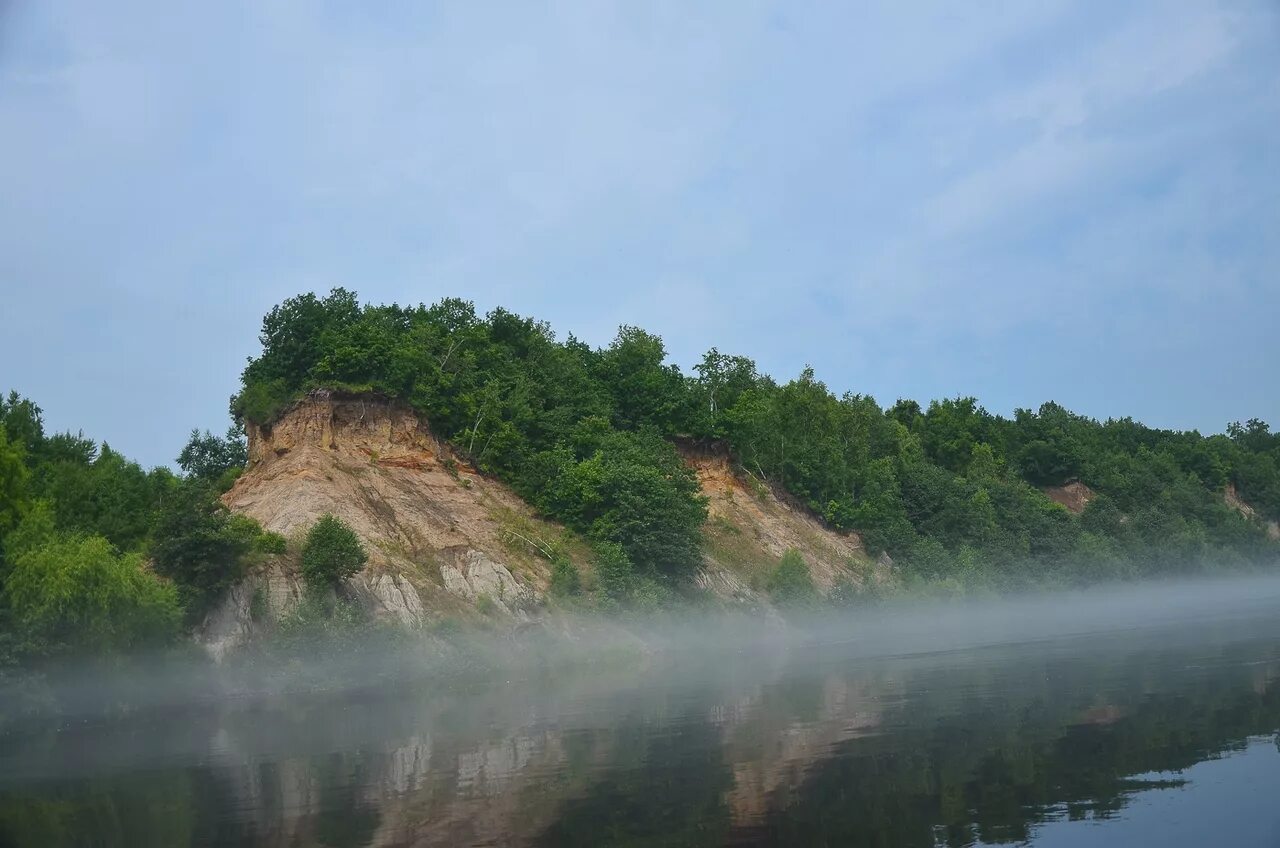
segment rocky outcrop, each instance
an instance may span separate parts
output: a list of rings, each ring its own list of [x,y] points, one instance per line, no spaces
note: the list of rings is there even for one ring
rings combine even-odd
[[[413,626],[425,621],[426,611],[418,593],[411,583],[399,574],[382,573],[374,575],[361,575],[357,578],[367,597],[372,601],[371,606],[377,611],[405,626]]]
[[[459,554],[453,562],[441,565],[441,575],[446,589],[458,596],[476,602],[486,599],[509,614],[526,618],[526,611],[536,602],[536,598],[528,586],[519,582],[504,565],[491,559],[482,551],[467,549]]]
[[[1073,480],[1061,486],[1052,486],[1041,489],[1050,499],[1066,508],[1070,512],[1076,515],[1082,514],[1090,501],[1096,497],[1096,493],[1085,484],[1077,480]]]
[[[1262,517],[1253,506],[1242,499],[1234,483],[1228,483],[1223,493],[1223,499],[1226,505],[1237,511],[1246,519],[1252,521],[1263,521]],[[1280,522],[1269,520],[1264,522],[1267,535],[1272,541],[1280,541]]]
[[[227,653],[244,644],[264,631],[294,608],[302,599],[303,587],[299,578],[291,573],[279,562],[273,562],[252,572],[230,590],[206,617],[197,634],[198,640],[216,661],[221,661]]]

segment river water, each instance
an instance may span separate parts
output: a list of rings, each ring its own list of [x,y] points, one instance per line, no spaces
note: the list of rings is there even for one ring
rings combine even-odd
[[[861,630],[823,625],[803,639],[703,640],[686,628],[683,646],[636,663],[600,664],[543,673],[262,699],[232,699],[12,730],[0,738],[0,845],[183,846],[558,845],[1039,846],[1278,846],[1280,830],[1280,588],[1268,583],[1201,604],[1198,589],[1158,596],[1138,614],[1120,607],[1086,621],[1084,600],[1042,601],[997,625],[993,611],[882,613]]]

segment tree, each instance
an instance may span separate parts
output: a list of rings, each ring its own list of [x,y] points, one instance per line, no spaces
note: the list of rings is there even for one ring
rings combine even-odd
[[[311,585],[319,587],[335,585],[359,572],[367,560],[367,554],[354,531],[340,519],[331,514],[324,514],[312,527],[307,534],[302,551],[302,568],[304,576]]]
[[[692,383],[690,391],[695,397],[696,409],[690,414],[695,434],[706,438],[721,439],[727,436],[723,418],[727,410],[731,409],[744,392],[756,386],[761,381],[753,361],[745,357],[722,354],[713,347],[694,368],[698,376]]]
[[[1019,467],[1022,474],[1028,481],[1038,485],[1060,485],[1079,473],[1079,457],[1071,444],[1066,442],[1051,443],[1044,440],[1035,440],[1026,444],[1019,455]]]
[[[245,439],[239,428],[232,425],[223,437],[214,436],[207,429],[202,435],[198,429],[192,429],[188,442],[177,458],[178,464],[187,475],[210,481],[216,481],[229,470],[242,468],[247,460],[247,451]]]
[[[165,643],[176,637],[182,615],[174,587],[146,571],[138,554],[122,555],[102,536],[58,537],[17,554],[5,585],[5,596],[28,653],[47,655],[78,652],[111,653]]]
[[[0,428],[0,540],[17,525],[29,502],[29,489],[30,475],[24,461],[25,455],[20,445],[11,444],[4,428]]]
[[[697,479],[671,445],[652,433],[616,432],[606,422],[597,420],[582,423],[571,435],[571,443],[538,459],[548,485],[534,496],[544,509],[584,532],[596,541],[619,544],[636,570],[668,577],[683,577],[695,570],[701,563],[701,527],[706,515],[705,500],[700,496]]]
[[[11,390],[7,398],[0,398],[0,429],[6,432],[10,443],[16,445],[28,456],[37,453],[44,439],[42,409],[29,399],[22,398],[17,391]]]
[[[246,557],[261,534],[261,528],[250,518],[230,514],[209,484],[198,480],[189,480],[175,487],[168,495],[156,514],[153,540],[149,549],[157,571],[175,582],[190,620],[198,620],[221,594],[243,576],[246,570]]]
[[[1269,425],[1265,421],[1256,418],[1248,420],[1245,424],[1234,422],[1228,425],[1227,430],[1228,436],[1245,450],[1258,453],[1271,449],[1280,445],[1280,435],[1271,435]]]
[[[670,433],[687,417],[688,398],[683,378],[677,367],[664,365],[666,351],[661,339],[637,327],[622,326],[610,347],[600,357],[598,366],[600,377],[612,391],[616,407],[615,422],[622,430],[649,425]]]

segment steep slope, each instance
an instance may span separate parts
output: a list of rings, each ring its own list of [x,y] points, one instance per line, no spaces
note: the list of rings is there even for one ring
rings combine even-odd
[[[1238,512],[1246,519],[1250,521],[1265,521],[1254,507],[1242,499],[1234,483],[1228,483],[1223,493],[1223,501],[1230,507]],[[1280,542],[1280,522],[1273,520],[1266,520],[1264,525],[1269,539]]]
[[[402,405],[380,399],[316,392],[287,411],[273,425],[250,427],[248,466],[222,500],[231,510],[256,518],[265,528],[291,538],[295,551],[301,536],[320,516],[331,512],[352,527],[365,543],[370,562],[351,584],[376,612],[413,624],[441,616],[490,614],[522,619],[535,615],[550,581],[550,551],[561,552],[589,574],[589,547],[573,533],[541,518],[503,483],[476,471],[431,433],[426,423]],[[827,590],[842,578],[858,583],[874,570],[857,535],[835,533],[806,511],[736,473],[726,452],[682,446],[683,456],[696,471],[708,503],[705,569],[698,579],[706,589],[728,601],[759,604],[766,576],[788,550],[797,550],[806,560],[819,587]],[[301,598],[299,579],[279,562],[239,585],[206,625],[206,640],[229,647],[253,635],[254,627],[250,606],[256,593],[276,616]]]
[[[547,552],[555,545],[580,560],[583,556],[563,529],[539,520],[510,489],[457,460],[415,415],[388,401],[314,393],[269,426],[250,427],[248,467],[223,499],[230,510],[252,516],[266,528],[297,540],[322,514],[332,513],[350,525],[365,543],[370,561],[355,583],[367,593],[375,607],[405,620],[418,620],[433,613],[460,613],[480,605],[523,618],[536,606],[550,579]]]
[[[788,550],[797,550],[806,561],[816,584],[825,591],[842,579],[858,584],[874,570],[861,539],[856,533],[843,534],[830,529],[807,510],[738,472],[733,466],[728,452],[720,446],[680,445],[685,460],[695,469],[704,495],[708,498],[708,520],[705,526],[706,573],[704,583],[713,588],[742,590],[745,586],[759,590],[767,574]]]
[[[1043,493],[1056,503],[1060,504],[1073,514],[1078,515],[1082,514],[1090,501],[1096,497],[1096,493],[1081,481],[1073,480],[1061,486],[1051,486],[1042,488]]]

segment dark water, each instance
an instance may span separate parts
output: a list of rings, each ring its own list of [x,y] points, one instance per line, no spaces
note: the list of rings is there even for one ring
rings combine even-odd
[[[331,845],[772,845],[961,846],[1280,845],[1280,606],[1256,606],[1169,622],[895,656],[874,656],[853,637],[782,649],[698,650],[606,671],[600,667],[538,680],[291,699],[272,704],[238,702],[16,733],[0,739],[0,845]]]

